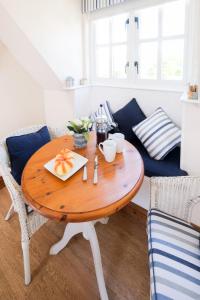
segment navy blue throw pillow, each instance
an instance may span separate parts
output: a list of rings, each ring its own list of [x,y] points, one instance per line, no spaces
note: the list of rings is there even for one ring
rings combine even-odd
[[[21,184],[21,178],[23,170],[26,164],[29,159],[37,150],[50,141],[50,137],[49,132],[47,126],[45,126],[36,132],[19,136],[15,136],[7,138],[6,141],[7,146],[11,164],[11,173],[19,185]]]
[[[138,139],[132,130],[132,127],[136,125],[145,119],[146,119],[146,117],[137,102],[136,99],[133,98],[129,103],[115,113],[113,115],[114,120],[118,125],[118,127],[120,132],[124,133],[126,139],[130,142],[135,142],[133,141]]]

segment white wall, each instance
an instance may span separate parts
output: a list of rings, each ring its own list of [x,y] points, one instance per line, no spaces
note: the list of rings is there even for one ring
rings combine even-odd
[[[76,117],[88,116],[91,111],[90,96],[91,91],[90,87],[79,87],[81,88],[68,89],[61,91],[56,90],[52,91],[45,91],[45,113],[46,121],[49,126],[56,127],[66,128],[66,123]]]
[[[68,121],[74,118],[75,108],[75,103],[74,92],[72,91],[61,91],[57,90],[51,91],[47,90],[44,94],[45,114],[46,123],[50,126],[52,127],[61,128],[66,128],[66,125]]]
[[[6,9],[17,25],[26,35],[30,40],[33,45],[48,63],[61,80],[63,80],[69,75],[73,76],[76,80],[78,82],[82,76],[82,23],[81,0],[36,0],[32,1],[22,0],[0,0],[0,1]]]
[[[184,169],[188,170],[189,174],[192,175],[196,176],[200,176],[200,104],[199,104],[182,103],[183,106],[182,111],[182,125],[183,123],[182,130],[182,148],[181,167]]]
[[[9,53],[7,49],[4,45],[0,43],[0,138],[4,136],[17,129],[31,125],[45,123],[43,97],[43,93],[42,89],[24,70],[15,60],[13,56]]]
[[[9,50],[18,62],[39,84],[45,88],[62,88],[62,84],[53,71],[33,45],[22,30],[18,27],[14,19],[12,18],[4,7],[0,1],[0,39]]]
[[[63,84],[66,77],[70,75],[76,79],[77,84],[82,76],[82,23],[81,0],[56,0],[36,0],[32,1],[22,0],[0,0],[0,41],[1,39],[22,67],[40,84],[44,92],[44,108],[41,109],[42,113],[46,110],[46,115],[45,119],[48,124],[54,126],[63,126],[70,119],[74,116],[74,110],[80,111],[80,105],[76,106],[76,96],[63,90]],[[84,90],[79,99],[85,98]],[[24,106],[23,101],[19,105],[20,109]],[[9,112],[6,112],[6,118]],[[24,118],[22,122],[26,123]],[[77,90],[76,94],[80,94]],[[34,119],[31,116],[30,120]]]

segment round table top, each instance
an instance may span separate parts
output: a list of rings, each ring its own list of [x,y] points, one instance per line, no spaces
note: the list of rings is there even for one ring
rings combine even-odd
[[[144,176],[143,162],[139,153],[133,145],[124,140],[124,150],[122,154],[117,154],[114,162],[108,163],[105,161],[103,156],[96,146],[96,136],[92,132],[87,147],[83,149],[75,149],[73,145],[73,136],[64,136],[53,140],[41,148],[32,156],[26,165],[22,177],[22,190],[25,196],[27,204],[31,206],[41,214],[49,218],[67,222],[80,222],[94,220],[111,215],[119,210],[131,201],[141,186]],[[84,156],[89,160],[87,164],[88,179],[86,182],[82,180],[83,172],[83,168],[67,180],[63,181],[52,174],[44,168],[45,163],[52,159],[65,147]],[[94,159],[97,154],[99,159],[98,174],[98,184],[93,185],[94,163]]]

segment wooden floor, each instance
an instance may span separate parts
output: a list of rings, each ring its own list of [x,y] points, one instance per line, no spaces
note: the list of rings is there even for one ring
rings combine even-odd
[[[21,300],[25,299],[34,300],[94,300],[99,299],[98,291],[91,253],[88,243],[80,234],[73,238],[67,247],[61,253],[56,256],[48,256],[50,246],[61,238],[64,230],[65,225],[50,221],[39,230],[32,239],[30,253],[31,257],[32,283],[26,288],[23,283],[23,268],[20,244],[20,230],[16,213],[7,223],[3,218],[9,207],[10,203],[9,197],[5,188],[0,191],[0,299],[5,300]],[[101,250],[103,265],[109,300],[142,300],[149,299],[149,278],[147,248],[147,243],[145,218],[140,215],[129,213],[129,209],[127,208],[111,217],[107,225],[97,224],[96,228]]]

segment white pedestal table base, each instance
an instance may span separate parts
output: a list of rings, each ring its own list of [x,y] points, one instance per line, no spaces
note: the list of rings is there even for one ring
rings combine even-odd
[[[94,263],[97,280],[99,290],[100,294],[101,300],[108,300],[107,290],[106,289],[103,272],[101,258],[100,250],[98,240],[95,229],[94,225],[98,222],[100,222],[103,224],[107,224],[108,220],[108,218],[105,218],[95,221],[76,223],[68,223],[66,226],[62,239],[51,247],[50,251],[50,255],[55,255],[59,253],[60,251],[66,247],[71,238],[77,234],[82,233],[84,238],[90,242]]]

